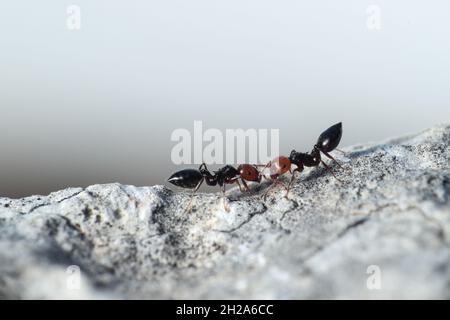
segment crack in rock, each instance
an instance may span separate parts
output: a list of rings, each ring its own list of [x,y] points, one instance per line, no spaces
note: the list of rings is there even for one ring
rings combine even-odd
[[[56,203],[43,203],[33,207],[26,213],[21,213],[24,214],[29,214],[40,208],[56,204],[59,204],[65,201],[77,196],[86,190],[82,189],[81,191],[76,192],[73,194],[55,202]]]
[[[265,204],[262,204],[263,209],[259,211],[249,213],[247,219],[246,219],[243,221],[237,226],[233,228],[226,230],[213,230],[213,231],[225,233],[232,233],[238,230],[251,221],[255,216],[260,215],[267,211],[267,208]]]

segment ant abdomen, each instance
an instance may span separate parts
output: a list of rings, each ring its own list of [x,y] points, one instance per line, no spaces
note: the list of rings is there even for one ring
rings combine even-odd
[[[342,124],[343,123],[339,122],[326,130],[320,135],[318,139],[315,147],[324,152],[329,152],[333,150],[339,145],[342,135]]]
[[[167,181],[179,187],[183,188],[194,189],[200,182],[203,178],[203,176],[200,172],[200,171],[192,169],[184,169],[173,174],[169,177]]]

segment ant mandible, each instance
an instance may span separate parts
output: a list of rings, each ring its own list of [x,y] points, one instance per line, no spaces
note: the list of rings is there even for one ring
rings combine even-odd
[[[270,167],[270,179],[274,182],[272,186],[268,188],[263,197],[265,198],[272,187],[280,183],[284,185],[278,178],[288,171],[292,173],[290,181],[287,187],[285,185],[286,191],[285,197],[287,197],[295,177],[295,172],[302,172],[305,167],[312,167],[319,166],[321,162],[329,172],[339,181],[341,181],[335,175],[331,169],[321,158],[321,153],[335,162],[342,168],[342,167],[330,153],[332,151],[336,149],[342,137],[342,123],[339,122],[321,133],[315,145],[310,153],[303,153],[292,150],[289,157],[280,156],[267,164],[263,170]],[[296,165],[295,169],[291,172],[291,164]]]
[[[249,189],[246,181],[261,182],[261,175],[254,165],[246,164],[242,164],[237,169],[230,165],[225,166],[212,173],[208,170],[206,164],[202,163],[197,170],[193,169],[185,169],[177,172],[170,176],[167,181],[179,187],[190,189],[194,189],[193,190],[187,211],[190,211],[193,197],[196,192],[205,181],[208,186],[214,186],[219,185],[221,188],[223,197],[225,198],[225,188],[226,184],[230,184],[237,183],[241,192],[243,191],[239,178],[247,191]],[[229,210],[224,201],[224,207],[227,212]]]

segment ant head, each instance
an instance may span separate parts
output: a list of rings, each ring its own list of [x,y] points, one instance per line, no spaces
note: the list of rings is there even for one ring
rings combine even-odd
[[[320,135],[315,146],[315,148],[325,152],[329,152],[335,149],[338,145],[341,139],[342,135],[342,124],[343,123],[339,122],[326,130]]]
[[[289,156],[289,159],[292,163],[292,159],[293,161],[296,157],[298,153],[296,150],[292,150]]]
[[[237,169],[241,178],[244,180],[248,181],[259,182],[261,181],[261,175],[259,171],[254,166],[247,164],[241,164]]]

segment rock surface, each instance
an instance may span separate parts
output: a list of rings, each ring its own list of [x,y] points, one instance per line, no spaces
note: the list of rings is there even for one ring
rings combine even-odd
[[[187,214],[185,209],[189,200],[189,192],[172,191],[162,186],[138,187],[113,184],[67,189],[44,196],[35,196],[16,200],[0,197],[0,298],[143,298],[147,299],[182,298],[288,299],[323,298],[450,298],[450,125],[441,125],[414,136],[346,148],[345,155],[335,153],[345,169],[334,168],[341,184],[322,168],[309,169],[303,172],[287,200],[282,189],[276,188],[264,202],[260,196],[268,184],[254,185],[251,192],[242,195],[236,189],[229,192],[230,213],[225,211],[219,194],[197,194],[192,212]]]

